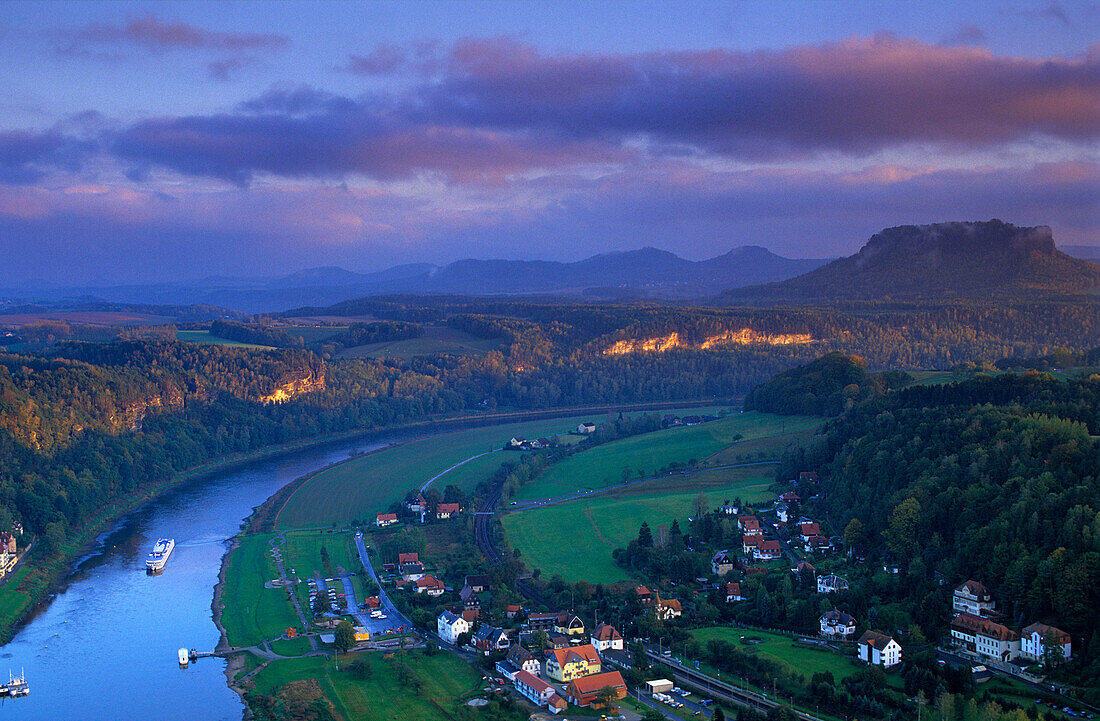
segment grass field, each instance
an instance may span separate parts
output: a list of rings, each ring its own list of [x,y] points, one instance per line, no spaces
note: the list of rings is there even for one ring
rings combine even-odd
[[[291,639],[280,639],[272,641],[271,646],[272,650],[277,654],[290,657],[300,656],[312,650],[311,646],[308,639],[304,637],[298,637]]]
[[[605,444],[577,454],[553,466],[538,478],[516,490],[515,500],[535,500],[554,497],[581,490],[605,488],[622,482],[625,468],[632,478],[651,475],[672,462],[701,461],[731,446],[736,435],[744,437],[731,451],[747,452],[741,447],[753,443],[751,452],[758,453],[768,448],[767,439],[804,433],[821,422],[817,419],[747,412],[702,425],[666,429]]]
[[[358,573],[360,565],[353,551],[351,534],[346,532],[332,533],[321,531],[297,531],[285,533],[286,540],[281,549],[288,576],[291,568],[299,578],[304,579],[316,575],[327,576],[321,558],[321,547],[324,546],[329,556],[334,572],[339,572],[340,567],[351,573]]]
[[[340,357],[357,357],[409,359],[421,355],[449,354],[462,355],[482,355],[501,346],[501,339],[483,339],[458,330],[443,326],[428,325],[424,327],[424,332],[422,336],[412,339],[369,344],[347,349],[340,353]]]
[[[181,330],[176,333],[177,340],[187,342],[203,344],[213,344],[231,347],[241,347],[259,349],[271,349],[272,347],[268,346],[244,343],[232,340],[217,337],[207,331],[195,330]]]
[[[370,660],[372,671],[369,679],[359,680],[346,670],[336,671],[331,657],[314,657],[273,662],[254,677],[256,691],[273,695],[281,686],[295,681],[315,679],[340,716],[347,721],[452,721],[454,705],[467,694],[479,689],[481,677],[476,669],[450,654],[438,653],[429,656],[418,652],[399,652],[392,658],[384,658],[377,654],[365,654]],[[399,664],[410,670],[411,678],[408,686],[401,683],[397,669]],[[346,669],[356,655],[345,655],[340,658],[341,669]],[[419,684],[419,693],[414,693],[410,687]]]
[[[29,575],[32,566],[25,564],[8,577],[4,586],[5,593],[0,594],[0,625],[6,626],[11,624],[22,615],[32,600],[29,595],[18,590],[20,583]]]
[[[279,527],[288,528],[347,523],[356,519],[369,519],[438,473],[474,455],[499,448],[513,435],[536,437],[570,431],[583,421],[602,421],[603,417],[585,416],[533,421],[464,430],[415,441],[353,460],[316,475],[290,498],[279,517]],[[454,483],[470,490],[508,459],[515,460],[518,455],[502,451],[464,465],[439,478],[435,483],[441,492],[448,484]]]
[[[767,488],[772,481],[771,465],[753,468],[708,471],[704,474],[658,479],[602,495],[524,511],[510,513],[503,518],[505,533],[511,545],[519,549],[526,564],[532,569],[539,568],[546,579],[557,573],[568,581],[612,582],[630,580],[628,572],[616,565],[611,555],[614,548],[626,546],[637,534],[642,520],[654,528],[678,518],[682,527],[696,497],[702,492],[712,506],[720,505],[725,499],[739,496],[748,503],[775,497]]]
[[[852,660],[830,650],[817,648],[796,644],[790,636],[764,631],[725,627],[709,627],[690,631],[691,636],[705,646],[712,638],[728,641],[741,651],[761,656],[784,665],[791,671],[805,677],[808,681],[814,673],[830,671],[838,682],[842,679],[854,674],[862,667]],[[763,640],[758,644],[743,644],[739,638],[743,636]]]
[[[278,577],[278,572],[268,553],[270,534],[241,537],[239,546],[231,552],[226,571],[226,580],[222,596],[222,623],[226,630],[227,638],[231,646],[250,646],[281,635],[289,627],[298,627],[299,621],[283,589],[279,588],[270,589],[264,588],[265,582]]]

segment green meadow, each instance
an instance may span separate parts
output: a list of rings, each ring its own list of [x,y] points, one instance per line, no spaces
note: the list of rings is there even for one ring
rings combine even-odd
[[[774,450],[778,439],[782,439],[784,445],[820,423],[820,419],[748,412],[739,413],[706,424],[676,427],[611,442],[577,454],[553,466],[540,476],[515,491],[514,500],[525,501],[551,498],[583,490],[601,489],[621,483],[625,472],[633,479],[653,475],[672,462],[687,463],[693,459],[700,462],[728,448],[730,453],[741,451],[741,446],[752,444],[752,454]]]
[[[348,523],[357,520],[373,520],[375,514],[402,500],[407,492],[416,488],[443,471],[448,471],[432,483],[440,492],[453,483],[468,493],[506,462],[518,460],[519,453],[498,450],[514,435],[531,438],[570,433],[582,422],[590,421],[598,423],[614,419],[613,415],[587,415],[497,425],[452,432],[406,443],[352,460],[317,474],[301,487],[289,498],[278,519],[279,528],[296,528]],[[497,451],[454,468],[456,464],[488,451]]]
[[[654,529],[677,518],[683,527],[696,499],[701,492],[712,507],[738,495],[747,502],[760,502],[775,497],[767,488],[773,482],[772,465],[748,468],[709,470],[699,474],[656,479],[605,494],[507,514],[502,521],[509,544],[519,550],[527,567],[540,569],[545,578],[559,573],[566,581],[613,582],[630,580],[630,574],[613,562],[612,551],[617,547],[625,547],[636,535],[643,520]]]
[[[344,655],[339,658],[341,671],[337,671],[332,657],[328,656],[281,660],[271,663],[254,677],[255,689],[263,694],[274,694],[286,684],[301,681],[314,681],[342,719],[360,721],[453,721],[455,709],[467,696],[480,688],[481,675],[475,668],[448,653],[425,654],[415,651],[399,652],[388,658],[376,653]],[[369,678],[360,679],[348,668],[357,657],[368,657],[371,669]],[[399,669],[407,669],[408,676],[403,678]]]
[[[213,335],[208,331],[202,330],[179,330],[176,334],[177,340],[192,343],[221,345],[231,347],[240,347],[258,349],[271,349],[271,346],[252,344],[221,338]]]
[[[222,596],[222,622],[230,646],[251,646],[282,635],[288,627],[299,627],[299,621],[283,588],[264,588],[265,582],[278,578],[277,568],[269,553],[270,534],[240,537],[240,544],[229,556]]]
[[[766,631],[724,627],[710,627],[690,631],[691,636],[703,646],[713,638],[729,642],[741,651],[760,656],[781,664],[794,673],[804,676],[808,681],[814,673],[831,672],[837,681],[854,674],[862,667],[853,660],[828,649],[819,648],[798,644],[791,636]],[[740,640],[742,636],[760,641],[757,643],[744,643]]]

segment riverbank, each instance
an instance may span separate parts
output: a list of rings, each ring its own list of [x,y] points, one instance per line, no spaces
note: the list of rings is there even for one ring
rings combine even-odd
[[[15,573],[0,585],[0,645],[6,644],[64,585],[74,569],[74,564],[100,550],[97,540],[123,517],[165,493],[184,484],[229,471],[260,461],[271,459],[301,451],[379,435],[422,431],[426,432],[484,424],[497,425],[512,421],[545,419],[583,413],[603,413],[621,410],[640,411],[704,406],[716,403],[715,398],[697,401],[591,406],[459,415],[424,419],[396,425],[346,431],[308,438],[233,455],[200,465],[148,486],[137,494],[104,507],[79,531],[71,531],[59,554],[51,559],[29,554],[23,573]]]

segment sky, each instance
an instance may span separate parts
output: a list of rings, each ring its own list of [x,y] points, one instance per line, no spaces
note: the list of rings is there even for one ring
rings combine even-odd
[[[830,257],[854,253],[875,231],[895,225],[996,218],[1021,225],[1050,225],[1058,244],[1100,245],[1100,2],[1090,0],[814,2],[444,2],[440,2],[1,3],[0,22],[0,259],[6,280],[83,284],[177,281],[213,276],[276,276],[319,265],[368,272],[415,261],[442,264],[465,257],[568,260],[651,245],[699,260],[755,244],[787,257]]]

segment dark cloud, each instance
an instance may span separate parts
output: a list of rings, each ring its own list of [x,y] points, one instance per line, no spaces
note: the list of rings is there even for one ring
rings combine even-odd
[[[359,172],[377,178],[405,177],[421,171],[443,173],[454,179],[498,178],[507,172],[621,158],[641,140],[655,158],[668,153],[759,160],[789,159],[838,152],[856,156],[923,142],[964,150],[1047,136],[1080,143],[1100,136],[1100,55],[1093,53],[1081,59],[999,57],[982,48],[933,45],[884,35],[777,51],[737,52],[725,49],[628,55],[549,55],[508,39],[468,39],[445,50],[427,43],[415,50],[413,64],[431,75],[392,96],[343,98],[310,88],[272,91],[242,105],[240,114],[145,120],[122,133],[114,147],[128,159],[245,184],[257,171],[292,177],[334,177]]]
[[[69,136],[55,129],[42,132],[17,130],[11,131],[0,131],[0,183],[13,184],[27,184],[36,182],[43,177],[48,169],[58,169],[74,172],[78,170],[95,147],[94,143]]]
[[[1067,27],[1073,26],[1069,16],[1059,0],[1050,0],[1047,6],[1041,12],[1042,15],[1058,22]]]
[[[91,44],[134,44],[153,50],[185,49],[239,51],[277,50],[290,45],[290,39],[284,36],[268,33],[234,33],[209,30],[180,22],[164,22],[152,16],[131,19],[123,25],[92,24],[71,33],[69,51],[79,51],[85,46]]]

